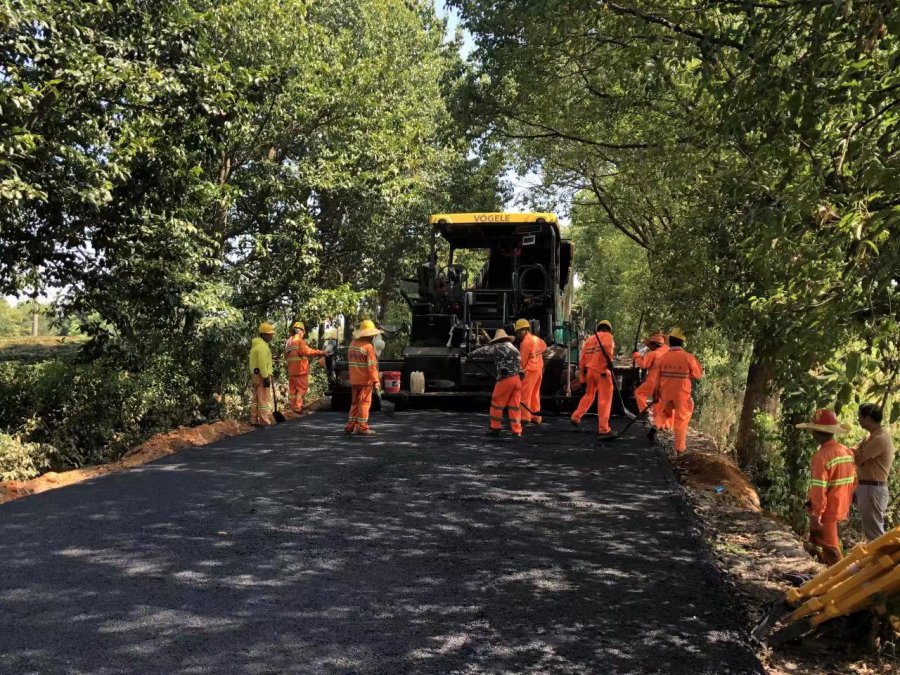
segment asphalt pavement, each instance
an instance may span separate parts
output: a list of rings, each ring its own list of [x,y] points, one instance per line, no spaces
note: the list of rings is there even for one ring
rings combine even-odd
[[[343,414],[323,413],[174,455],[139,468],[0,505],[0,672],[93,673],[662,673],[762,673],[666,460],[645,442],[641,430],[601,447],[594,443],[590,418],[577,430],[564,418],[553,418],[521,439],[486,437],[486,414],[422,412],[399,413],[393,421],[373,413],[375,438],[342,435]]]

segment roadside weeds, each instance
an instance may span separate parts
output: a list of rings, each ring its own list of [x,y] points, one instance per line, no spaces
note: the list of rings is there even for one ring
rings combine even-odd
[[[743,616],[748,633],[765,614],[768,604],[781,597],[792,586],[785,579],[786,573],[815,574],[825,568],[806,552],[802,538],[788,526],[763,510],[758,495],[746,477],[727,455],[718,451],[713,441],[703,435],[690,432],[687,453],[671,460],[689,504],[700,522],[716,563]],[[770,675],[875,674],[900,672],[897,658],[883,650],[880,654],[873,650],[865,630],[847,620],[837,619],[827,624],[817,633],[799,642],[773,650],[757,644],[757,655]],[[671,453],[671,444],[663,440],[664,447]]]

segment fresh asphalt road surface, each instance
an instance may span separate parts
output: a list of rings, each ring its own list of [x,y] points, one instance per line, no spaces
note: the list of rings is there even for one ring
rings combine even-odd
[[[552,418],[519,441],[485,437],[485,414],[415,412],[389,419],[373,414],[377,437],[355,438],[342,435],[343,414],[325,413],[177,454],[142,467],[0,506],[0,668],[3,672],[280,673],[762,673],[663,458],[643,441],[643,433],[603,446],[594,445],[589,417],[578,431],[564,418]]]

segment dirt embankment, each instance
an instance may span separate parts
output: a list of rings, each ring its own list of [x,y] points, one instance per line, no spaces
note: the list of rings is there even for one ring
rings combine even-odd
[[[690,503],[703,526],[706,538],[733,594],[743,611],[748,631],[762,618],[771,602],[781,597],[791,586],[785,576],[797,574],[813,575],[825,568],[807,553],[802,538],[787,525],[761,508],[759,496],[747,478],[727,455],[719,452],[713,441],[699,434],[689,435],[687,453],[672,460]],[[887,653],[876,654],[857,629],[851,637],[848,626],[834,621],[820,632],[801,641],[775,650],[760,646],[758,655],[771,675],[867,674],[900,672],[897,660]]]
[[[122,471],[177,452],[185,448],[209,444],[220,439],[252,431],[251,425],[233,420],[225,420],[209,424],[205,424],[194,427],[180,427],[172,431],[156,435],[141,445],[131,450],[120,460],[105,465],[90,466],[63,472],[49,472],[31,480],[0,482],[0,503],[77,483],[102,475]]]

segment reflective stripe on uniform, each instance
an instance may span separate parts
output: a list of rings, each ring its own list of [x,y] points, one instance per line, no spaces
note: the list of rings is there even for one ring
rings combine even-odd
[[[854,463],[854,458],[851,456],[839,456],[833,458],[826,463],[826,467],[830,468],[836,465],[846,463]]]
[[[828,486],[828,481],[824,480],[812,479],[810,484],[814,487],[820,487],[824,488]]]
[[[828,487],[833,487],[837,486],[850,485],[856,482],[856,476],[850,476],[845,478],[833,479],[828,482]]]

